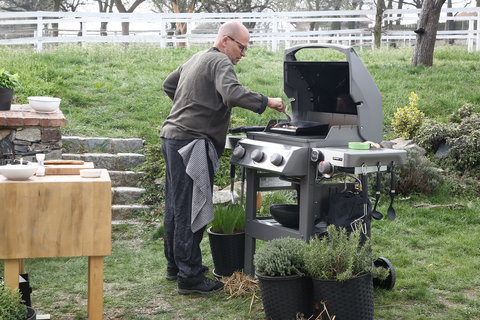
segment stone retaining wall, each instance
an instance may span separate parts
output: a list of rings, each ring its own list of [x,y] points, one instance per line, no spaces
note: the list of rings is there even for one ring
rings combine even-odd
[[[46,159],[60,159],[62,154],[61,127],[66,126],[66,120],[62,112],[59,110],[53,113],[37,113],[28,105],[12,105],[11,110],[5,111],[0,111],[0,164],[3,164],[5,158],[11,158],[12,153],[17,160],[21,157],[27,160],[33,160],[35,156],[22,156],[22,153],[37,151],[44,151],[46,154]]]

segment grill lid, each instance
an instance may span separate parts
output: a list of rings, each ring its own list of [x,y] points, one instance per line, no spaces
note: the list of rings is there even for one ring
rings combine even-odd
[[[314,45],[300,45],[285,50],[284,63],[284,90],[287,96],[292,99],[291,106],[294,120],[311,121],[331,126],[354,125],[358,127],[358,133],[361,139],[376,142],[380,142],[382,138],[383,124],[381,95],[373,79],[352,47],[327,44],[318,44]],[[331,49],[339,51],[345,55],[345,61],[298,61],[296,55],[300,50],[309,48],[318,49]]]

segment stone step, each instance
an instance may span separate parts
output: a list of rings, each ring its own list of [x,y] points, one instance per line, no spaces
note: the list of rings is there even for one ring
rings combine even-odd
[[[143,154],[133,153],[119,153],[115,154],[105,153],[85,153],[81,154],[67,153],[62,154],[62,159],[69,160],[82,160],[88,162],[93,162],[96,168],[103,168],[108,170],[123,171],[127,171],[137,167],[142,164],[145,160],[145,156]]]
[[[141,188],[131,187],[112,187],[112,204],[119,205],[130,205],[139,203],[146,189]]]
[[[62,148],[65,153],[92,153],[96,152],[117,154],[115,153],[143,153],[144,147],[144,140],[139,138],[117,138],[95,137],[64,136],[62,139]]]
[[[137,205],[112,205],[112,221],[125,220],[136,220],[140,218],[139,216],[145,211],[151,210],[150,209],[150,207],[145,205],[141,205],[135,204]]]
[[[112,187],[139,187],[143,178],[145,172],[124,171],[110,170],[109,173],[111,179],[112,185]]]

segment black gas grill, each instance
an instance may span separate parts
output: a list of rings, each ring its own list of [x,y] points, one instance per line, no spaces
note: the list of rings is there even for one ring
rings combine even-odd
[[[256,239],[269,240],[280,237],[293,237],[308,240],[313,234],[324,230],[327,224],[337,221],[332,215],[330,202],[334,195],[347,190],[358,195],[364,203],[362,212],[348,222],[354,228],[359,224],[365,234],[370,235],[370,220],[367,185],[368,173],[386,171],[388,166],[403,164],[406,158],[406,151],[370,147],[364,150],[350,147],[354,143],[369,141],[377,143],[381,141],[383,128],[381,95],[375,83],[352,47],[325,44],[298,46],[286,50],[284,58],[284,91],[291,100],[292,122],[282,122],[275,126],[271,123],[262,131],[246,132],[246,137],[235,142],[231,163],[246,168],[247,185],[246,190],[246,237],[245,272],[253,275],[253,257]],[[256,217],[257,191],[292,189],[297,191],[299,218],[298,228],[285,227],[270,217]],[[345,54],[345,61],[297,61],[296,55],[301,49],[335,50]],[[346,179],[353,178],[340,184],[336,178]]]

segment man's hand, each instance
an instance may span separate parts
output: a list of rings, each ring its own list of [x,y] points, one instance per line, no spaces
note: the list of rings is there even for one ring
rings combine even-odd
[[[268,102],[267,106],[282,113],[285,112],[285,105],[284,101],[280,98],[268,98]]]

